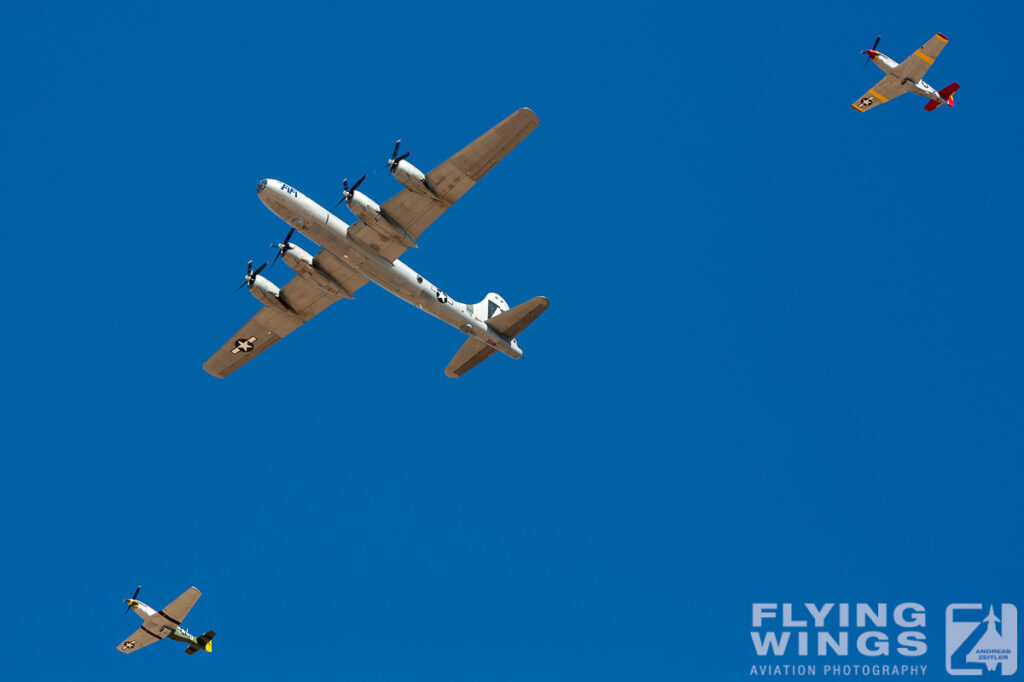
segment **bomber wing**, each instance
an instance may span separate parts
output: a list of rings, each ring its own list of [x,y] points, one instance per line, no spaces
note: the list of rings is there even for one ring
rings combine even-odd
[[[877,83],[855,102],[851,106],[859,111],[864,112],[890,100],[902,94],[907,91],[901,80],[891,74],[887,74],[884,78]]]
[[[338,297],[323,290],[299,276],[295,276],[281,289],[280,298],[294,313],[287,312],[264,306],[204,364],[204,370],[219,378],[224,378],[260,354],[283,337],[287,335],[337,301]],[[367,283],[367,279],[324,249],[314,259],[314,264],[328,274],[351,294]]]
[[[426,174],[427,182],[440,195],[440,200],[406,189],[382,205],[383,214],[400,226],[415,240],[439,217],[537,127],[539,121],[535,113],[527,108],[521,108],[488,131],[450,158]],[[374,227],[358,221],[349,227],[348,235],[372,249],[388,260],[393,261],[408,249],[389,235],[378,232]]]
[[[927,42],[895,68],[891,73],[901,81],[907,79],[914,82],[921,80],[945,46],[948,40],[943,34],[937,33]]]

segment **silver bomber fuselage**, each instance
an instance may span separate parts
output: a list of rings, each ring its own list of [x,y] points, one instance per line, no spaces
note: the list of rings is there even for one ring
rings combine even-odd
[[[349,225],[305,195],[283,182],[269,178],[259,183],[259,196],[262,202],[281,219],[371,281],[404,300],[465,333],[514,358],[521,358],[522,352],[515,340],[506,339],[473,314],[471,306],[453,300],[426,279],[397,259],[390,262],[348,236]]]

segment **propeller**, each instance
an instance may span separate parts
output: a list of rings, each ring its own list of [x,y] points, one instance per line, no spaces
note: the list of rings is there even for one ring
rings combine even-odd
[[[131,602],[134,602],[140,591],[142,585],[138,585],[132,597],[128,599],[123,600],[123,603],[128,603],[128,607],[126,608],[125,615],[130,611],[132,606]]]
[[[252,286],[255,281],[256,277],[268,264],[267,261],[254,271],[252,265],[253,261],[251,259],[247,264],[247,274],[243,282],[235,291],[239,290],[244,286]]]
[[[335,207],[339,206],[342,202],[348,203],[358,186],[366,179],[367,175],[364,174],[351,188],[348,187],[347,178],[343,179],[343,197],[335,206]]]
[[[868,56],[864,66],[866,67],[867,63],[870,62],[871,58],[870,52],[875,51],[880,41],[881,36],[879,34],[876,39],[871,49],[869,50],[863,50],[859,53],[863,54],[867,54]]]
[[[270,248],[278,248],[277,254],[271,264],[271,269],[278,259],[282,255],[291,247],[290,240],[296,228],[291,228],[283,242],[278,244],[270,244]]]
[[[391,170],[388,171],[393,174],[398,165],[399,162],[410,156],[411,152],[407,152],[399,157],[398,154],[399,147],[401,140],[397,140],[391,157],[388,161],[387,167]]]

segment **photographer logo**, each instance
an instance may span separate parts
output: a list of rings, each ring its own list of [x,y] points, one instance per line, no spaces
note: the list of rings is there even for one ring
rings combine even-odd
[[[1011,604],[974,604],[950,604],[946,610],[946,670],[950,675],[993,676],[999,675],[1006,676],[1013,675],[1017,669],[1017,608]]]

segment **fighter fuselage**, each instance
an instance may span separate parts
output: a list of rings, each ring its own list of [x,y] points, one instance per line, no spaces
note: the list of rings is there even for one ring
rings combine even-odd
[[[940,102],[945,104],[945,101],[934,88],[922,80],[914,81],[910,79],[903,79],[903,84],[909,91]],[[892,74],[894,69],[901,64],[886,55],[875,50],[867,50],[866,53],[876,66],[888,74]]]
[[[162,638],[165,636],[169,639],[203,648],[203,645],[199,643],[196,637],[192,635],[185,629],[177,625],[172,629],[166,625],[153,625],[153,636]],[[132,599],[127,601],[131,609],[144,621],[148,624],[153,616],[157,615],[157,611],[146,604],[137,600]],[[159,619],[162,623],[164,619]]]

